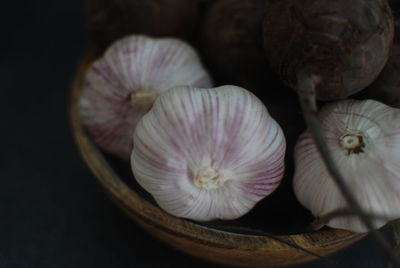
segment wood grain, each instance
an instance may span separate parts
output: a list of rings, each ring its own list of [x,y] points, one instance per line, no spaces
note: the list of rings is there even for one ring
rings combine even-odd
[[[77,104],[82,85],[83,75],[89,64],[87,60],[79,68],[71,90],[70,111],[70,123],[75,140],[83,159],[92,172],[114,202],[134,220],[137,224],[157,238],[174,247],[193,256],[218,263],[238,267],[278,267],[297,264],[313,260],[317,257],[283,242],[287,241],[321,256],[325,256],[341,249],[361,239],[364,235],[347,232],[342,230],[326,229],[311,233],[294,235],[280,236],[278,240],[264,235],[249,235],[223,231],[199,225],[195,223],[169,215],[158,207],[142,198],[130,188],[121,180],[96,146],[87,135],[80,121]]]

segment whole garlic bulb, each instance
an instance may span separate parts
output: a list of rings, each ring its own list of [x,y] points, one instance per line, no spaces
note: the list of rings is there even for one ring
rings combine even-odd
[[[374,218],[373,223],[377,229],[389,221],[400,217],[400,110],[388,106],[373,100],[358,101],[354,100],[346,100],[326,105],[320,112],[318,116],[329,148],[352,193],[363,208],[365,212],[385,217]],[[347,203],[331,178],[325,166],[313,140],[309,132],[305,132],[299,139],[295,149],[295,156],[296,168],[294,178],[294,191],[299,201],[317,217],[321,217],[335,211],[347,208]],[[326,224],[330,227],[344,229],[356,232],[366,232],[367,230],[357,216],[342,216],[333,218]]]
[[[274,119],[270,117],[265,107],[258,98],[246,90],[233,86],[224,86],[216,88],[204,89],[185,87],[178,87],[170,90],[159,97],[150,112],[144,116],[137,126],[134,137],[134,147],[131,160],[133,172],[136,179],[143,188],[152,194],[156,201],[164,210],[176,216],[202,221],[217,219],[234,219],[248,212],[257,202],[271,193],[279,184],[282,179],[284,168],[285,141],[282,131]]]
[[[79,105],[81,117],[91,136],[98,145],[105,150],[122,158],[129,159],[132,149],[132,138],[135,126],[142,116],[149,111],[156,97],[161,93],[172,87],[187,85],[198,87],[210,87],[212,83],[209,75],[203,67],[197,54],[190,46],[181,40],[169,38],[152,38],[140,35],[127,37],[117,41],[105,52],[104,56],[93,63],[86,75],[86,79]]]

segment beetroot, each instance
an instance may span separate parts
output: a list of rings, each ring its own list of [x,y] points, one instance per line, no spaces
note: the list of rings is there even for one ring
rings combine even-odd
[[[376,79],[386,62],[393,37],[393,20],[390,8],[385,0],[305,0],[301,1],[291,0],[267,0],[266,11],[264,22],[264,49],[272,67],[286,84],[295,89],[298,88],[298,76],[300,72],[306,72],[313,75],[317,98],[323,100],[329,100],[345,98],[363,89]]]
[[[238,85],[254,91],[259,88],[265,89],[265,85],[268,84],[268,64],[264,56],[262,42],[262,22],[265,0],[221,0],[211,3],[206,12],[204,20],[201,27],[201,34],[200,38],[201,50],[211,71],[215,76],[217,83],[226,84],[226,83]]]
[[[392,47],[391,48],[389,58],[386,65],[377,79],[366,89],[360,93],[360,98],[374,99],[382,102],[388,105],[395,107],[400,108],[400,21],[397,17],[396,21],[395,34],[395,39]]]
[[[198,18],[199,6],[198,0],[89,0],[87,6],[89,22],[88,23],[91,41],[100,53],[115,40],[130,34],[144,34],[152,36],[171,36],[185,38],[189,38],[192,34]]]
[[[391,7],[393,11],[393,12],[398,13],[400,10],[400,1],[398,0],[388,0],[389,4]]]
[[[282,81],[297,91],[305,120],[330,175],[344,197],[347,204],[370,232],[374,229],[371,219],[364,211],[348,186],[348,181],[337,166],[335,159],[326,144],[326,137],[321,131],[321,127],[317,113],[317,107],[316,98],[323,100],[331,100],[345,98],[365,88],[376,78],[386,63],[393,37],[393,19],[390,8],[386,0],[266,0],[266,12],[264,19],[264,49],[273,69],[278,73]],[[393,263],[400,267],[399,263],[384,238],[378,232],[373,232],[376,240]]]

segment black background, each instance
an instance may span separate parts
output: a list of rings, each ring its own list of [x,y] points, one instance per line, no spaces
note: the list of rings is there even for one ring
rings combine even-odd
[[[195,259],[169,248],[140,229],[108,199],[81,160],[71,136],[68,120],[68,102],[69,86],[86,43],[83,3],[77,0],[63,1],[42,0],[38,1],[2,1],[0,9],[0,52],[0,123],[1,127],[0,168],[0,268],[57,267],[201,267],[222,267]],[[331,261],[319,261],[295,267],[304,268],[333,267],[383,267],[385,260],[378,248],[369,237],[355,245],[331,257]]]

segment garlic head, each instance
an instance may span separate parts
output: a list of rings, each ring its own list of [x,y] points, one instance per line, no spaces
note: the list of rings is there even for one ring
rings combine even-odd
[[[82,120],[90,135],[101,148],[124,159],[129,159],[133,145],[132,138],[135,126],[142,116],[149,111],[158,95],[172,87],[183,85],[199,87],[211,87],[212,83],[209,75],[203,67],[195,50],[183,41],[171,38],[153,38],[139,35],[126,37],[115,42],[105,53],[103,57],[94,62],[86,74],[84,86],[79,105]]]
[[[380,216],[372,221],[375,227],[379,228],[391,220],[400,218],[400,110],[372,100],[359,101],[353,100],[345,100],[324,106],[318,115],[327,144],[338,167],[344,177],[349,188],[365,212]],[[318,218],[338,210],[348,208],[347,203],[329,174],[310,134],[308,131],[301,135],[295,148],[295,162],[296,166],[293,185],[298,200]],[[366,232],[367,230],[358,217],[354,216],[342,216],[331,219],[326,225],[335,228],[344,229],[356,232]]]
[[[134,147],[131,159],[133,173],[139,184],[152,195],[161,208],[173,215],[201,221],[217,219],[233,219],[244,215],[259,201],[274,191],[282,179],[284,168],[285,140],[281,129],[275,120],[271,118],[262,102],[247,90],[234,86],[224,86],[216,88],[204,89],[188,87],[177,87],[169,90],[158,98],[150,112],[146,114],[138,124],[134,136]]]

